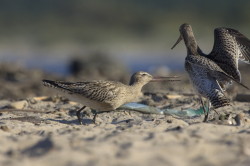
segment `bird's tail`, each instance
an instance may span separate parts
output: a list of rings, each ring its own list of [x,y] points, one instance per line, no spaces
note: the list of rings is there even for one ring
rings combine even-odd
[[[57,85],[55,81],[47,80],[42,80],[44,86],[54,88],[59,88],[58,85],[58,83]]]
[[[43,80],[42,81],[44,86],[49,87],[54,89],[58,89],[56,90],[61,91],[65,93],[72,93],[72,89],[71,91],[70,86],[72,83],[68,82],[59,81]]]
[[[210,96],[209,99],[212,105],[215,109],[226,106],[231,106],[230,100],[227,98],[226,97],[222,92],[218,91],[216,92],[218,93],[214,93],[216,94]]]

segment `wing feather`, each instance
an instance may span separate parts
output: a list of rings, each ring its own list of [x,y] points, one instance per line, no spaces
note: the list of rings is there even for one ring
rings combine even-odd
[[[48,80],[44,80],[43,82],[47,81],[45,82],[48,84],[53,85],[53,87],[61,90],[68,93],[72,94],[76,94],[81,95],[89,99],[102,102],[102,101],[106,100],[105,101],[113,100],[116,96],[118,94],[116,94],[118,89],[116,88],[117,86],[117,82],[107,81],[101,81],[79,82],[73,83],[69,82],[57,81],[52,81],[48,82]]]
[[[233,81],[247,89],[250,89],[247,86],[241,83],[237,80],[233,78],[233,77],[229,75],[220,68],[216,63],[209,59],[205,57],[201,56],[187,56],[186,61],[186,62],[191,64],[194,65],[201,67],[205,69],[209,72],[209,75],[213,77],[217,80],[222,82],[223,81],[229,82],[230,80],[234,80]]]
[[[236,30],[228,28],[216,28],[214,31],[214,36],[215,40],[212,52],[206,57],[212,60],[218,64],[223,71],[224,71],[229,75],[239,82],[241,81],[241,77],[240,73],[238,69],[238,61],[240,60],[247,63],[250,63],[250,40],[242,34]]]

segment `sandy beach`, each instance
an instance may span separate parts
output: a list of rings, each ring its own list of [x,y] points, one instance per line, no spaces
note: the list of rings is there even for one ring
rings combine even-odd
[[[123,110],[100,114],[97,118],[97,123],[93,124],[91,120],[93,116],[90,112],[83,120],[86,124],[80,126],[74,113],[82,106],[78,103],[73,102],[62,96],[59,96],[42,86],[41,80],[45,78],[61,79],[37,70],[15,69],[2,66],[1,71],[0,122],[0,165],[7,166],[42,166],[46,165],[77,166],[84,165],[89,166],[106,165],[123,166],[127,165],[132,166],[166,165],[171,166],[207,166],[211,165],[246,166],[250,165],[250,109],[249,92],[237,86],[229,92],[232,99],[232,106],[216,110],[220,115],[212,111],[209,122],[203,123],[203,115],[191,118],[183,118],[167,115],[143,114],[138,112]],[[140,103],[159,108],[170,108],[174,109],[199,108],[198,96],[194,94],[185,73],[173,73],[181,76],[182,81],[177,83],[161,84],[149,84],[143,89],[144,95],[141,99]],[[243,67],[242,76],[247,76],[247,68]],[[250,81],[244,77],[243,82],[249,86]],[[63,78],[67,80],[77,80],[77,78]]]
[[[0,166],[250,166],[250,90],[242,87],[241,83],[250,88],[250,1],[223,0],[195,1],[179,0],[126,0],[122,1],[112,0],[6,0],[0,2]],[[110,104],[95,102],[82,98],[82,104],[71,100],[50,86],[56,85],[52,81],[81,82],[94,80],[110,80],[132,85],[132,88],[118,84],[98,84],[98,88],[83,84],[75,84],[69,93],[84,93],[87,98],[94,98],[100,101],[111,100]],[[226,106],[209,112],[208,121],[204,122],[204,114],[199,96],[194,91],[189,79],[188,73],[201,95],[208,96],[215,107]],[[116,110],[99,114],[93,124],[94,113],[100,108],[108,110],[117,106],[126,101],[134,100],[138,95],[140,100],[121,106]],[[178,81],[153,82],[147,73],[158,78],[174,76]],[[83,104],[92,106],[96,111],[86,107],[81,113],[85,114],[80,125],[79,109],[83,108]],[[132,74],[140,71],[148,72],[130,79]],[[230,85],[228,79],[235,79],[238,83],[234,82]],[[43,86],[43,79],[47,83],[50,87]],[[73,84],[66,83],[61,86],[68,87]],[[224,85],[230,87],[224,92]],[[143,83],[148,83],[139,91]],[[87,90],[83,92],[82,87]]]

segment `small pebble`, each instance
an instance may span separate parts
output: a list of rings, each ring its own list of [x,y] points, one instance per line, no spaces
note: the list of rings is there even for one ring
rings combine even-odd
[[[128,119],[124,121],[127,123],[128,123],[132,121],[134,121],[134,119]]]
[[[0,126],[0,129],[6,132],[9,132],[11,130],[6,126]]]
[[[240,113],[235,116],[236,125],[239,126],[243,124],[243,122],[245,115],[244,113]]]
[[[21,100],[23,101],[19,101],[11,103],[10,106],[16,109],[22,109],[28,106],[28,102],[25,100]]]
[[[45,124],[51,124],[51,121],[47,120],[45,120]]]
[[[157,125],[158,125],[162,122],[160,120],[156,120],[153,122]]]
[[[171,95],[165,95],[166,99],[178,99],[184,97],[182,95],[178,95],[172,94],[174,95],[169,94]]]
[[[220,114],[218,119],[221,120],[225,120],[225,115]]]
[[[28,102],[31,104],[36,104],[37,102],[38,101],[33,98],[30,99],[28,99]]]
[[[172,121],[173,120],[169,119],[165,122],[170,123],[172,123]]]
[[[181,131],[182,129],[182,127],[181,126],[177,126],[175,127],[166,129],[165,131],[167,132],[172,131]]]
[[[8,150],[6,153],[7,156],[14,156],[15,153],[14,150]]]
[[[34,125],[38,126],[42,123],[34,123]]]

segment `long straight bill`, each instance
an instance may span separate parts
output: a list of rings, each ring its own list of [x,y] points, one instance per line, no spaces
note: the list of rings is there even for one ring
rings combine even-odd
[[[176,42],[172,47],[171,49],[172,49],[182,40],[182,36],[180,34],[180,36]]]
[[[180,81],[180,79],[175,79],[180,77],[176,76],[171,76],[169,77],[155,77],[149,82],[154,82],[167,81]]]

